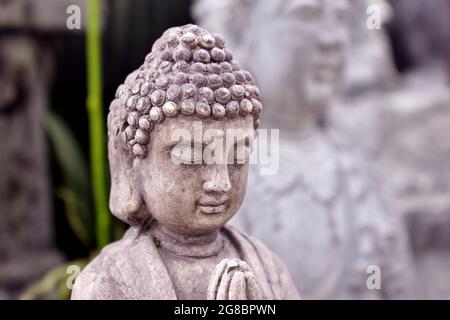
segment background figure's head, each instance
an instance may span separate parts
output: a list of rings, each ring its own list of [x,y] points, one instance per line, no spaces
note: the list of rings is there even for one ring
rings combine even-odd
[[[242,64],[251,70],[258,82],[264,93],[264,103],[271,106],[267,110],[270,114],[266,119],[284,108],[282,114],[288,116],[304,112],[322,112],[336,93],[343,76],[343,68],[345,64],[346,47],[349,39],[349,4],[347,0],[240,0],[237,5],[233,0],[234,7],[228,7],[228,11],[233,10],[247,13],[245,19],[235,19],[233,28],[241,27],[240,36],[234,38],[235,44],[235,50]],[[212,19],[207,19],[200,14],[205,11],[199,9],[201,2],[195,8],[195,16],[202,22],[208,23]],[[230,23],[221,27],[230,33]]]
[[[220,35],[211,33],[193,24],[169,29],[157,40],[142,66],[127,77],[125,83],[118,88],[116,98],[111,105],[108,120],[108,143],[112,182],[110,204],[113,214],[130,224],[143,224],[152,217],[173,231],[189,235],[206,233],[222,227],[238,210],[245,194],[248,166],[248,159],[252,145],[254,129],[258,127],[262,108],[259,90],[249,72],[241,70]]]

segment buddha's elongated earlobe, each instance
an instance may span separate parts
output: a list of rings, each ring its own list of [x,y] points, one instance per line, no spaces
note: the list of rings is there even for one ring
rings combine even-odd
[[[133,175],[130,175],[129,171],[124,168],[116,168],[115,170],[111,169],[111,189],[109,203],[111,212],[118,218],[127,223],[134,224],[142,220],[137,215],[139,214],[139,210],[143,202],[138,189],[131,180]]]
[[[132,162],[127,153],[123,148],[123,134],[109,131],[108,134],[108,152],[111,176],[111,187],[109,203],[111,212],[118,218],[131,225],[138,223],[145,217],[140,217],[142,214],[140,209],[143,203],[136,180],[136,175],[133,169]],[[120,121],[120,113],[116,113],[118,103],[113,102],[110,108],[110,112],[108,118],[108,124],[118,121]],[[110,125],[107,128],[115,127]]]

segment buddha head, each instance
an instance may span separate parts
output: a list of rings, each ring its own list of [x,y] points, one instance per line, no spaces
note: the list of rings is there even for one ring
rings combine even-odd
[[[262,109],[259,91],[250,73],[241,69],[219,34],[213,34],[195,25],[170,28],[154,44],[143,65],[127,77],[124,84],[119,86],[108,116],[108,146],[111,175],[110,207],[113,214],[130,225],[144,225],[154,219],[170,231],[185,235],[201,235],[219,229],[237,212],[245,195],[249,156]]]

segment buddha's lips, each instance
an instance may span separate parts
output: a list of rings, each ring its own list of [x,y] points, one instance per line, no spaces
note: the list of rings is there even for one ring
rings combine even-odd
[[[225,211],[228,200],[224,200],[222,201],[208,201],[200,202],[198,203],[198,207],[202,212],[210,214],[215,213],[221,213]]]

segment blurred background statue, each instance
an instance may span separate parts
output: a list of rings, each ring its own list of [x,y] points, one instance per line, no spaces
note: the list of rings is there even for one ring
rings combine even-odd
[[[0,145],[0,214],[1,218],[0,229],[0,298],[17,298],[22,291],[34,281],[38,280],[44,273],[61,261],[61,257],[54,248],[53,239],[53,226],[51,212],[51,195],[49,185],[49,174],[47,168],[47,151],[44,130],[45,113],[48,106],[47,97],[51,81],[52,69],[52,56],[42,43],[42,35],[66,29],[66,7],[72,4],[80,4],[79,1],[36,1],[20,0],[18,1],[0,1],[0,134],[2,138]]]
[[[400,1],[370,1],[365,5],[379,4],[383,17],[383,28],[379,30],[369,30],[363,27],[367,18],[366,10],[361,7],[353,20],[361,22],[354,30],[367,34],[364,39],[380,50],[360,51],[354,43],[349,55],[367,63],[356,66],[359,70],[378,68],[386,70],[382,61],[391,60],[391,73],[373,73],[372,82],[356,82],[369,84],[362,90],[356,90],[351,82],[340,105],[344,109],[352,108],[350,114],[343,112],[340,107],[334,109],[339,127],[351,137],[356,137],[355,142],[377,173],[377,185],[389,196],[392,207],[406,223],[414,256],[415,267],[420,283],[420,297],[450,299],[450,281],[448,273],[450,266],[450,152],[450,143],[446,137],[450,121],[450,93],[448,82],[450,47],[450,2],[446,0],[420,1]],[[390,41],[375,43],[376,36]]]
[[[415,0],[392,0],[393,18],[387,28],[392,40],[392,50],[399,73],[394,89],[386,92],[384,99],[379,100],[378,108],[382,110],[381,133],[380,139],[383,143],[374,163],[381,179],[380,186],[390,194],[397,211],[401,213],[408,226],[421,288],[425,297],[433,299],[450,299],[450,200],[450,141],[447,136],[450,125],[450,89],[448,80],[450,61],[450,1],[446,0],[419,1]]]
[[[225,34],[236,42],[232,48],[243,64],[252,71],[264,95],[265,113],[263,127],[280,129],[279,156],[279,172],[272,176],[263,176],[256,165],[250,174],[249,185],[255,186],[248,192],[241,214],[233,223],[259,237],[287,263],[303,298],[358,298],[367,299],[415,297],[415,282],[406,235],[401,222],[387,207],[372,177],[366,158],[347,136],[334,127],[331,111],[344,82],[352,77],[345,74],[346,55],[351,35],[351,13],[358,7],[347,1],[308,1],[302,0],[250,1],[227,1],[218,8],[208,1],[198,1],[194,9],[194,15],[200,25]],[[372,290],[367,281],[374,269],[381,271],[382,282],[381,288]],[[206,12],[219,14],[224,17],[242,17],[230,19],[203,19]]]
[[[334,125],[338,127],[341,132],[347,133],[349,139],[356,138],[353,145],[360,150],[364,156],[368,157],[371,162],[382,147],[382,130],[383,110],[379,101],[384,98],[386,91],[394,88],[399,76],[395,66],[395,62],[391,50],[389,39],[385,29],[386,24],[390,22],[393,16],[392,8],[386,0],[350,0],[352,8],[350,18],[350,39],[344,76],[344,83],[339,101],[332,110]],[[370,24],[374,22],[379,23],[379,27]]]
[[[351,95],[353,96],[370,91],[379,91],[391,87],[396,79],[396,73],[393,58],[390,51],[390,43],[384,29],[376,29],[371,26],[371,20],[367,20],[372,16],[375,19],[378,12],[380,13],[379,20],[374,22],[379,22],[382,28],[392,19],[393,12],[391,7],[386,0],[350,0],[352,8],[352,14],[350,15],[351,37],[350,47],[347,52],[348,56],[347,65],[345,69],[345,96]]]
[[[397,200],[402,212],[413,215],[425,212],[434,213],[421,216],[428,218],[442,216],[438,213],[444,211],[450,212],[450,144],[447,138],[447,129],[450,125],[450,93],[448,79],[448,71],[450,51],[450,2],[445,0],[435,0],[425,3],[421,1],[400,1],[391,1],[395,17],[389,25],[389,30],[393,40],[392,47],[400,71],[394,90],[389,90],[384,99],[379,103],[383,111],[383,134],[382,139],[386,142],[377,162],[380,171],[388,178],[385,183]],[[416,238],[421,232],[411,232]],[[448,221],[440,226],[449,226]]]

